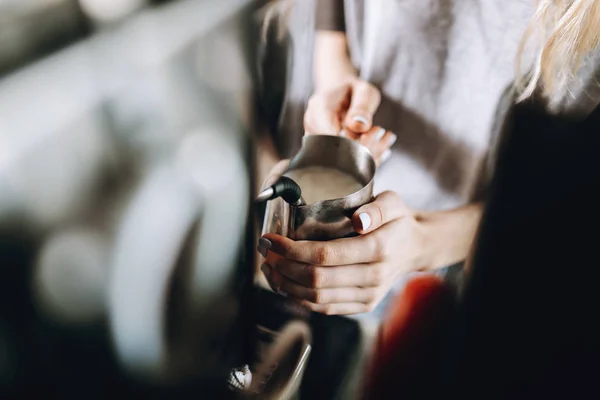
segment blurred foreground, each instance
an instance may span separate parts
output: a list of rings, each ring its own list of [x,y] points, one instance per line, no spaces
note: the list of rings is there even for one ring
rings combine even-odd
[[[252,184],[251,135],[255,129],[253,80],[254,2],[239,0],[190,1],[0,0],[0,107],[0,391],[15,394],[53,393],[58,396],[104,396],[116,393],[144,393],[157,383],[168,393],[176,387],[188,394],[213,393],[224,390],[229,369],[250,361],[253,350],[251,311],[252,235],[249,210]]]

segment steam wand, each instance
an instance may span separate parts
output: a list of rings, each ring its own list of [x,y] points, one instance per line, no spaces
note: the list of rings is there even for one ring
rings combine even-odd
[[[257,197],[255,201],[258,202],[263,202],[280,197],[289,204],[296,206],[301,206],[306,204],[301,195],[301,188],[295,181],[288,177],[282,176],[275,184],[263,190]]]

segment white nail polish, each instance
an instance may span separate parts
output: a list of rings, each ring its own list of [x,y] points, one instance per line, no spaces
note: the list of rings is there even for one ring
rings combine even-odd
[[[341,129],[338,134],[339,136],[343,137],[347,137],[347,133],[346,133],[345,129]]]
[[[380,128],[377,132],[375,138],[376,141],[378,141],[382,139],[386,132],[387,131],[383,128]]]
[[[355,115],[352,119],[353,121],[358,122],[364,125],[368,125],[368,121],[366,117],[359,115]]]
[[[371,220],[370,216],[366,213],[362,213],[358,215],[361,222],[363,232],[364,231],[365,231],[369,228],[371,224]]]
[[[382,163],[386,161],[390,158],[391,154],[392,153],[390,149],[388,149],[381,155],[380,162]]]
[[[389,139],[388,144],[389,147],[392,147],[393,145],[397,140],[397,135],[392,133]]]

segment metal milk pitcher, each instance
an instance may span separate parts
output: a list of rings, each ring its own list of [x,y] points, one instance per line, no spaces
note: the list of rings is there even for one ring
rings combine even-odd
[[[288,237],[294,240],[328,240],[356,235],[352,225],[351,218],[356,209],[373,200],[373,181],[376,170],[375,162],[368,149],[359,143],[339,136],[319,135],[310,135],[303,138],[301,149],[291,160],[284,177],[291,171],[309,167],[325,167],[339,170],[352,176],[363,185],[361,189],[344,197],[307,204],[296,197],[299,201],[291,201],[285,196],[280,196],[267,201],[262,233],[274,233]]]

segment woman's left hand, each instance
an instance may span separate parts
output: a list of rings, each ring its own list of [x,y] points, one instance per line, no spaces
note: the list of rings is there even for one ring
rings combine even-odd
[[[401,274],[423,268],[427,263],[424,228],[413,211],[409,209],[395,192],[384,192],[372,202],[358,209],[352,217],[353,225],[359,236],[328,241],[295,241],[276,234],[266,234],[260,239],[258,249],[265,259],[262,269],[272,288],[279,293],[299,301],[314,311],[326,314],[353,314],[371,311],[377,306]]]

